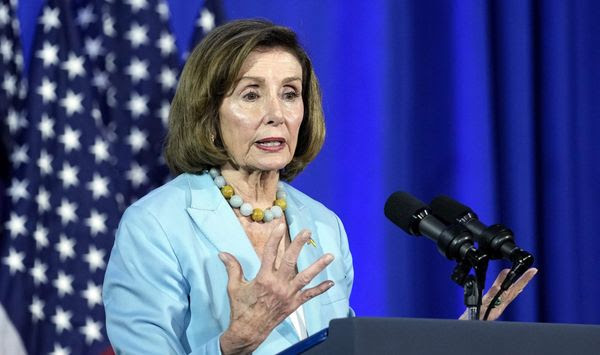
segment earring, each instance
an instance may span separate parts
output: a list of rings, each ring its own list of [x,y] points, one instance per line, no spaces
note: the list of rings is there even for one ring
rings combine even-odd
[[[215,135],[214,134],[210,134],[210,138],[213,144],[214,142],[215,144]]]

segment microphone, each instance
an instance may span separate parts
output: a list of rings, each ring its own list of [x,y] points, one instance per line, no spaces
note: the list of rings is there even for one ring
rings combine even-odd
[[[513,232],[505,226],[498,224],[487,226],[480,222],[477,215],[468,207],[447,196],[438,196],[431,203],[431,209],[433,213],[445,222],[449,224],[459,224],[465,226],[473,235],[478,243],[479,247],[493,259],[505,259],[511,261],[513,266],[503,283],[501,288],[505,290],[533,264],[534,260],[534,256],[522,249],[515,244]]]
[[[426,204],[405,192],[395,192],[387,199],[384,210],[385,216],[391,221],[407,233],[414,236],[419,236],[423,235],[436,243],[439,252],[448,259],[457,261],[468,260],[473,265],[477,264],[488,257],[475,250],[471,234],[464,226],[454,223],[448,226],[439,220],[432,214],[431,210]]]

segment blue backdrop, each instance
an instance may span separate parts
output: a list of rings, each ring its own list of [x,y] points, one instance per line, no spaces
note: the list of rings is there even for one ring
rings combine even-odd
[[[600,142],[600,4],[594,0],[547,1],[399,1],[385,0],[363,1],[266,1],[240,2],[232,0],[224,2],[226,18],[263,17],[296,30],[311,56],[322,85],[328,132],[325,145],[317,160],[293,183],[335,211],[345,223],[354,257],[356,276],[351,302],[359,316],[408,316],[454,318],[462,312],[462,290],[448,279],[454,264],[442,258],[430,242],[408,237],[385,219],[382,212],[386,197],[395,190],[405,190],[426,201],[441,193],[451,195],[471,206],[485,223],[501,222],[513,228],[519,244],[536,255],[539,274],[506,313],[505,320],[600,323],[600,241],[596,240],[595,222],[600,213]],[[187,48],[200,1],[170,0],[171,22],[181,53]],[[42,0],[21,1],[19,10],[25,55],[29,59],[34,26]],[[488,274],[489,282],[502,265],[495,263]]]

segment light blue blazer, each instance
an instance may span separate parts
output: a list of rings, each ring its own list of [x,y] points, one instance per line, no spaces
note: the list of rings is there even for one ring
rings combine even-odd
[[[219,338],[228,326],[230,318],[230,308],[226,287],[228,278],[224,265],[217,256],[220,251],[229,252],[240,261],[247,280],[253,279],[259,270],[260,261],[236,216],[208,174],[201,175],[183,174],[138,201],[126,210],[121,220],[106,272],[103,291],[108,337],[118,354],[220,354]],[[309,335],[327,327],[330,319],[351,316],[349,297],[353,280],[352,260],[345,231],[339,218],[326,207],[285,183],[288,206],[285,213],[292,239],[304,228],[310,229],[317,246],[305,245],[298,258],[298,270],[304,270],[326,252],[332,253],[336,259],[306,287],[312,287],[330,278],[336,284],[325,293],[308,301],[303,305]],[[286,320],[276,327],[255,353],[260,354],[274,354],[300,341],[290,321]]]

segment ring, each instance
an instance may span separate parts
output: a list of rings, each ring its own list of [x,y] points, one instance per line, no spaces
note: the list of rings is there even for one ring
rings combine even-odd
[[[502,303],[502,299],[503,298],[499,297],[492,306],[492,308],[494,308],[499,307]]]

